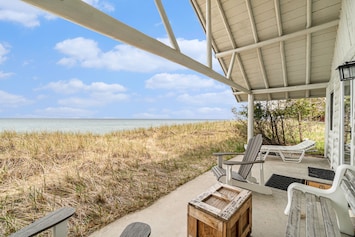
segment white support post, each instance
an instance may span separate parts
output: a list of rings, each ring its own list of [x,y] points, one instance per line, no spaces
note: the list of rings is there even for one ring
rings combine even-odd
[[[247,130],[248,138],[247,143],[254,135],[254,95],[252,94],[248,94],[248,125]],[[248,176],[248,179],[252,179],[253,178],[252,171],[253,170],[251,170]]]
[[[211,23],[212,18],[211,17],[211,0],[206,0],[206,34],[207,46],[206,44],[207,50],[207,66],[210,68],[212,68],[212,48]]]
[[[353,167],[355,164],[355,110],[354,106],[351,106],[351,116],[350,120],[352,124],[351,127],[351,138],[350,151],[351,163],[350,163]],[[351,82],[350,80],[350,84],[351,92],[350,90],[351,98],[351,105],[355,105],[355,82],[353,79]]]
[[[247,126],[248,134],[248,142],[254,135],[254,95],[252,94],[248,94],[248,128]]]

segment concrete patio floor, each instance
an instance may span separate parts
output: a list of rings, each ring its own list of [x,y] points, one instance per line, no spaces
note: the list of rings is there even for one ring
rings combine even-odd
[[[174,191],[158,200],[151,206],[143,210],[130,214],[119,219],[98,231],[90,235],[90,237],[119,237],[125,227],[129,224],[137,221],[146,223],[150,225],[152,230],[151,237],[161,237],[165,236],[178,237],[187,237],[187,206],[189,201],[195,198],[217,182],[211,171],[208,171],[195,179],[183,185]],[[264,195],[252,192],[252,236],[256,237],[273,236],[271,237],[285,236],[287,217],[284,213],[284,209],[287,203],[287,192],[277,189],[272,189],[273,195]],[[272,174],[276,174],[317,181],[324,183],[329,183],[329,181],[321,179],[313,178],[308,176],[308,166],[329,169],[330,167],[327,159],[319,158],[305,157],[301,163],[284,163],[280,158],[272,157],[268,157],[264,165],[265,183]],[[255,165],[252,171],[254,177],[259,178],[259,165]],[[240,160],[241,156],[235,159]]]

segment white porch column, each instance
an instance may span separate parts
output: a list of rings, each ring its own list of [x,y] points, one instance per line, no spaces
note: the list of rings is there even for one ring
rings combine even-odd
[[[350,163],[353,167],[355,164],[355,107],[354,109],[355,101],[355,82],[353,79],[350,83],[351,93],[350,91],[351,97],[351,105],[354,105],[352,106],[351,107],[351,128],[351,136],[350,155],[351,159]]]
[[[254,95],[252,94],[248,94],[248,128],[247,126],[248,142],[254,135]]]

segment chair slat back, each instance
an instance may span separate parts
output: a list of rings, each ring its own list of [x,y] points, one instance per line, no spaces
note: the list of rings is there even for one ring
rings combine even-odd
[[[254,161],[256,160],[261,148],[262,144],[262,136],[263,135],[259,134],[250,139],[248,143],[247,148],[246,150],[242,161],[247,162]],[[253,165],[254,164],[249,164],[251,165],[241,165],[238,172],[239,175],[246,179],[250,172]]]

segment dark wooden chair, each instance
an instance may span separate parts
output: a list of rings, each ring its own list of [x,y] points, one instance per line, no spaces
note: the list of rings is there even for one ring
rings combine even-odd
[[[53,237],[68,237],[68,227],[67,223],[69,218],[74,215],[76,209],[69,207],[64,207],[48,214],[29,225],[10,235],[10,237],[31,237],[52,228],[53,233]],[[149,225],[141,222],[133,222],[126,227],[121,234],[120,237],[150,237],[151,229]]]
[[[151,232],[151,229],[149,225],[141,222],[133,222],[126,227],[120,236],[121,237],[149,237]]]
[[[68,230],[67,223],[69,218],[74,215],[76,209],[69,207],[64,207],[50,213],[18,231],[10,235],[10,237],[29,237],[34,236],[40,233],[52,228],[54,237],[66,237],[68,234]]]

